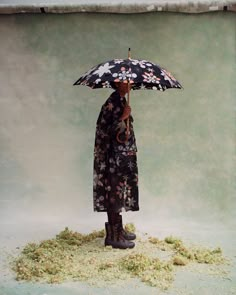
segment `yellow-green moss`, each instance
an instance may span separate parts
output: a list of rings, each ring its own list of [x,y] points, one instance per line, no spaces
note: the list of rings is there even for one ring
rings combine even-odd
[[[173,257],[173,264],[176,265],[186,265],[188,262],[189,261],[185,258],[181,256],[176,255],[176,256]]]
[[[190,261],[194,261],[200,263],[213,264],[217,264],[224,263],[225,259],[222,254],[222,251],[220,247],[213,249],[212,250],[205,247],[193,246],[186,247],[181,239],[173,236],[167,236],[163,241],[158,239],[154,237],[149,237],[149,242],[155,244],[158,249],[163,250],[172,250],[178,258],[179,257],[188,259]],[[175,264],[178,265],[178,263]]]
[[[172,236],[166,237],[163,241],[155,237],[149,237],[147,241],[137,237],[135,248],[126,250],[114,249],[110,246],[104,248],[104,230],[96,231],[86,235],[65,228],[55,238],[42,241],[38,244],[34,243],[30,243],[25,246],[18,258],[16,258],[13,264],[17,280],[38,281],[53,283],[59,283],[69,280],[75,280],[84,281],[97,286],[105,286],[108,282],[117,283],[135,276],[148,285],[165,290],[170,286],[174,278],[175,266],[185,265],[189,262],[194,262],[210,264],[217,264],[224,263],[224,259],[222,251],[219,247],[212,250],[201,247],[186,247],[181,239]],[[161,260],[158,256],[161,250],[169,251],[169,260]],[[135,231],[135,227],[132,223],[125,226],[126,231]]]
[[[91,241],[96,238],[100,237],[104,237],[105,233],[105,231],[103,230],[98,231],[94,231],[91,233],[87,235],[76,232],[70,231],[67,226],[65,229],[65,230],[56,235],[56,240],[60,242],[60,244],[63,244],[64,243],[68,245],[75,245],[79,246],[83,244]]]
[[[169,236],[165,238],[164,241],[169,244],[172,244],[177,245],[182,243],[182,241],[178,238],[171,236]]]
[[[121,264],[124,268],[132,273],[137,275],[149,268],[152,263],[152,260],[147,256],[143,254],[138,254],[130,255],[122,259]]]
[[[172,273],[173,269],[172,265],[168,262],[164,262],[157,258],[151,258],[147,255],[140,253],[132,254],[128,255],[121,260],[120,263],[124,270],[128,271],[133,275],[138,276],[141,280],[149,285],[154,287],[158,287],[162,289],[167,289],[174,278]]]
[[[126,231],[135,233],[136,229],[134,224],[133,223],[129,223],[125,225],[124,228]]]

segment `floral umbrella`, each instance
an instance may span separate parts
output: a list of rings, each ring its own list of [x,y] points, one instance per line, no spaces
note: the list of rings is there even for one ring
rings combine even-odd
[[[127,83],[131,85],[131,89],[135,90],[140,89],[148,89],[164,91],[169,88],[183,88],[179,82],[174,78],[174,76],[163,68],[147,60],[133,59],[130,58],[130,49],[129,47],[128,55],[128,59],[114,59],[100,64],[94,67],[87,72],[76,81],[73,85],[85,85],[90,87],[94,89],[97,88],[115,88],[115,82],[122,82]],[[126,132],[127,136],[126,141],[129,133],[129,117],[127,120],[127,130]],[[128,91],[128,106],[129,104],[129,98],[130,94]],[[119,140],[119,132],[118,134],[117,140]]]
[[[149,61],[127,58],[129,59],[114,59],[100,64],[92,68],[76,81],[73,85],[84,85],[88,86],[92,88],[115,88],[114,85],[115,82],[122,82],[131,84],[131,88],[135,90],[140,89],[147,89],[158,90],[163,91],[169,88],[182,88],[181,84],[168,72],[164,69],[153,63]]]

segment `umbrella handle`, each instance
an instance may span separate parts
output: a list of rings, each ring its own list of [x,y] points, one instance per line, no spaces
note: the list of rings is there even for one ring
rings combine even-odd
[[[126,134],[125,139],[126,140],[121,140],[119,137],[121,133],[121,131],[118,131],[117,135],[116,136],[117,141],[120,143],[126,143],[128,141],[129,133],[129,128],[127,124],[127,128],[125,134]],[[126,120],[128,121],[130,119]],[[128,123],[130,122],[128,122],[126,122]]]
[[[122,140],[119,138],[121,131],[118,131],[117,135],[116,136],[117,141],[120,143],[126,143],[128,141],[129,133],[130,133],[129,130],[129,117],[127,118],[127,122],[126,135],[125,140]],[[130,90],[129,88],[130,82],[128,79],[128,100],[127,104],[129,107],[130,101]],[[130,53],[130,49],[129,47],[128,53],[128,57],[129,59],[131,58]]]

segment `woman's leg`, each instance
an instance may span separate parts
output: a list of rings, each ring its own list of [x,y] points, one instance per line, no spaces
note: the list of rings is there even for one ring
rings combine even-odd
[[[113,225],[119,222],[119,212],[116,212],[112,210],[107,209],[109,210],[107,210],[108,222],[109,224]]]
[[[108,218],[108,222],[105,223],[106,234],[105,241],[105,246],[111,246],[114,248],[126,249],[127,248],[132,248],[136,245],[134,243],[129,241],[125,239],[122,233],[122,227],[120,221],[121,221],[119,213],[111,210],[107,211]]]

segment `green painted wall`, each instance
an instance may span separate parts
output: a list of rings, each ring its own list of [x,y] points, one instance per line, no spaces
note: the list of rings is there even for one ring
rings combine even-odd
[[[140,181],[140,216],[165,220],[173,218],[185,220],[213,220],[227,222],[232,222],[235,210],[235,136],[236,132],[235,117],[236,32],[235,13],[222,13],[191,15],[168,13],[155,13],[131,15],[83,14],[53,15],[22,15],[0,16],[0,198],[0,223],[31,221],[74,219],[93,217],[90,221],[96,223],[96,216],[92,204],[92,174],[95,125],[101,106],[110,93],[109,89],[93,90],[83,86],[72,86],[73,82],[89,68],[103,61],[115,58],[126,58],[128,46],[132,48],[132,57],[148,59],[168,69],[184,85],[184,90],[169,90],[163,93],[156,91],[131,91],[131,103],[137,140]]]

